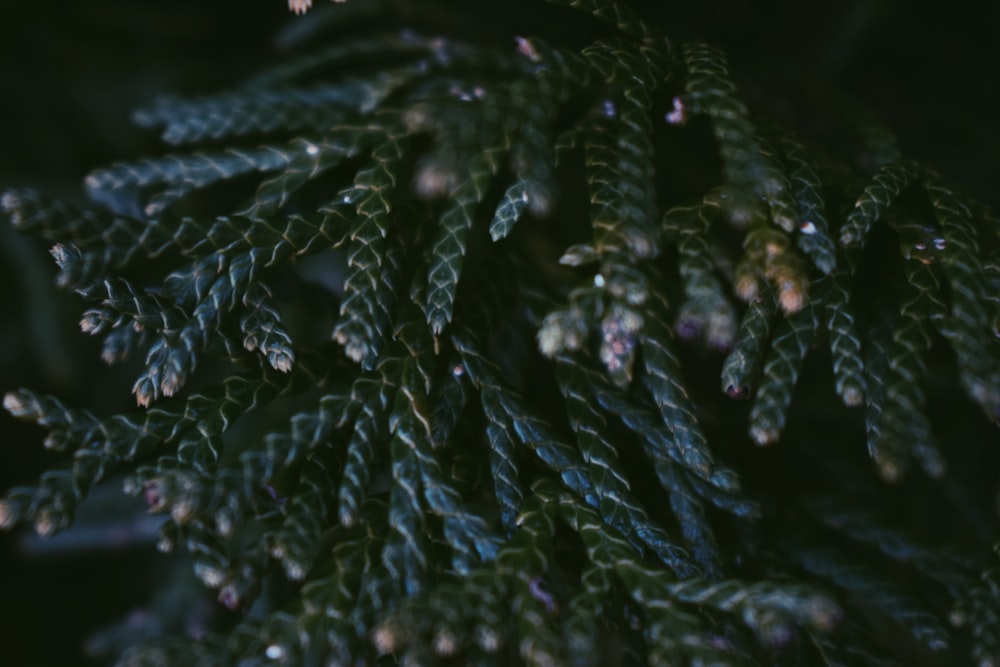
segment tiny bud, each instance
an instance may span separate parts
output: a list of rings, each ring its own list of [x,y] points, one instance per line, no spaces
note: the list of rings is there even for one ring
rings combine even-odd
[[[758,446],[766,446],[777,442],[779,438],[779,434],[777,430],[770,425],[764,426],[757,425],[750,429],[750,436]]]
[[[787,623],[774,623],[760,629],[761,638],[765,644],[771,647],[780,648],[788,645],[792,640],[794,636],[793,628]]]
[[[217,568],[202,564],[195,564],[194,569],[196,575],[208,588],[217,588],[221,586],[225,579],[224,572]]]
[[[749,395],[749,388],[744,386],[728,385],[725,391],[728,396],[733,399],[746,399]]]
[[[120,353],[113,349],[106,347],[101,351],[101,358],[104,363],[111,365],[125,357],[124,350]]]
[[[19,207],[18,199],[15,193],[10,191],[5,191],[0,199],[0,209],[2,209],[5,214],[11,215],[15,213]]]
[[[171,508],[170,514],[172,519],[179,524],[184,524],[191,518],[194,512],[194,502],[189,498],[182,498],[175,501]]]
[[[301,581],[305,578],[306,570],[302,564],[296,561],[287,559],[283,561],[284,568],[287,578],[293,581]]]
[[[571,330],[566,332],[563,338],[563,346],[568,350],[573,351],[581,349],[583,347],[584,339],[578,330]]]
[[[434,123],[431,115],[425,107],[417,105],[408,108],[404,113],[403,120],[407,130],[411,133],[417,133],[429,131],[434,128]],[[346,198],[344,203],[350,203]]]
[[[66,523],[64,517],[49,510],[43,510],[38,512],[35,518],[34,527],[37,534],[41,537],[45,538],[50,537],[63,528]]]
[[[172,552],[175,546],[174,540],[170,538],[165,536],[161,536],[156,545],[158,551],[161,553],[167,554]]]
[[[759,285],[755,276],[749,273],[744,273],[738,276],[735,286],[735,291],[740,298],[747,302],[752,302],[758,297],[759,291]]]
[[[563,346],[563,336],[561,331],[556,323],[549,323],[542,326],[539,330],[537,336],[540,352],[547,357],[553,357],[560,351]]]
[[[777,238],[772,238],[764,244],[765,255],[768,260],[773,260],[781,255],[785,252],[786,248],[785,244]]]
[[[234,585],[230,584],[224,587],[220,592],[218,598],[219,602],[232,611],[236,610],[239,606],[241,601],[239,594]]]
[[[101,317],[100,311],[95,310],[91,310],[85,312],[80,322],[80,327],[83,333],[94,334],[99,332],[103,321]]]
[[[49,252],[59,267],[63,266],[67,258],[67,254],[66,247],[62,244],[57,243],[50,248]]]
[[[816,595],[810,602],[807,608],[807,614],[813,626],[822,631],[831,631],[840,621],[843,617],[843,610],[834,601],[823,595]]]
[[[805,302],[805,297],[799,285],[795,282],[791,280],[785,280],[779,286],[779,303],[782,309],[787,315],[801,310]]]
[[[23,417],[28,411],[27,406],[23,400],[14,392],[10,392],[5,395],[3,401],[3,408],[14,417]]]
[[[283,351],[279,352],[273,352],[268,354],[268,360],[271,366],[276,370],[283,373],[287,373],[291,371],[294,359],[292,354],[290,352]]]
[[[854,407],[862,404],[864,397],[863,393],[860,388],[851,386],[844,388],[842,395],[844,403],[849,407]]]
[[[414,189],[421,198],[429,199],[446,195],[452,191],[460,179],[455,171],[439,163],[429,163],[419,168],[414,178]]]
[[[163,493],[163,484],[161,480],[157,479],[147,481],[143,485],[143,489],[144,497],[149,507],[149,512],[156,513],[165,507],[167,502]]]
[[[17,521],[18,514],[10,501],[2,500],[0,503],[0,529],[8,529],[14,525]]]
[[[658,252],[656,240],[645,234],[633,230],[626,234],[626,242],[630,251],[638,258],[642,259],[654,257]]]
[[[164,370],[163,377],[160,384],[160,390],[164,397],[168,397],[173,396],[180,388],[184,381],[184,374],[176,366],[170,365]]]
[[[684,124],[687,121],[685,104],[682,98],[678,96],[673,98],[672,103],[673,110],[666,114],[665,119],[668,124],[680,126]]]
[[[494,653],[498,651],[501,645],[500,637],[495,630],[491,628],[481,627],[477,633],[476,640],[479,647],[486,653]]]
[[[217,533],[222,537],[227,538],[233,534],[234,528],[234,522],[227,512],[220,512],[215,515],[215,524]]]
[[[682,340],[689,341],[698,338],[702,333],[705,327],[705,322],[703,317],[698,313],[689,310],[681,312],[677,319],[674,327],[676,335]]]
[[[517,49],[520,54],[533,62],[539,62],[541,58],[534,45],[529,39],[520,36],[516,36],[515,39],[517,45]]]
[[[762,180],[759,185],[761,190],[768,197],[774,197],[779,195],[784,192],[785,187],[779,178],[769,177]]]
[[[706,338],[708,346],[713,349],[723,351],[729,350],[732,346],[735,340],[736,334],[736,324],[734,318],[727,314],[720,314],[711,314],[708,321]]]
[[[644,324],[644,320],[641,314],[632,310],[624,310],[621,315],[620,320],[620,324],[623,331],[627,333],[635,333],[641,330]]]
[[[373,636],[373,642],[378,653],[384,655],[393,653],[398,646],[400,637],[397,629],[388,623],[384,623],[375,630]]]
[[[877,470],[881,478],[888,483],[894,483],[899,482],[902,476],[902,471],[899,465],[893,462],[885,460],[877,461]]]
[[[860,239],[854,231],[846,228],[841,234],[840,241],[841,246],[845,247],[849,247],[859,243]]]
[[[554,197],[551,191],[532,182],[522,195],[522,200],[527,204],[527,208],[530,213],[536,217],[543,218],[549,215],[552,210]]]
[[[358,519],[355,511],[347,507],[342,506],[338,514],[340,524],[345,528],[353,527],[357,523]]]
[[[355,362],[360,363],[364,361],[367,356],[368,347],[363,342],[353,341],[345,346],[345,353],[348,358]]]
[[[136,397],[137,404],[142,407],[148,407],[155,398],[155,390],[153,384],[149,379],[144,377],[137,381],[133,388],[133,392]]]
[[[448,631],[442,629],[435,637],[433,641],[433,651],[439,656],[446,657],[454,655],[458,649],[458,643],[455,637]]]

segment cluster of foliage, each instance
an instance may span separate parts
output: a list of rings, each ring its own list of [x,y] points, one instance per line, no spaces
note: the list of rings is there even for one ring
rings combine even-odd
[[[843,106],[849,138],[828,149],[748,111],[720,50],[701,43],[676,44],[615,0],[553,2],[592,16],[597,37],[583,48],[524,38],[493,44],[384,28],[368,19],[397,5],[369,0],[314,11],[311,40],[328,42],[215,97],[161,100],[135,116],[179,151],[96,170],[85,181],[95,207],[83,209],[27,189],[4,192],[1,209],[17,229],[52,240],[58,284],[92,303],[80,326],[102,339],[106,362],[146,355],[133,389],[140,411],[104,417],[23,388],[4,396],[6,411],[47,428],[46,448],[66,453],[66,464],[0,500],[0,527],[29,522],[46,537],[67,528],[94,483],[124,472],[126,489],[164,516],[158,546],[188,551],[196,574],[227,608],[246,612],[198,638],[159,636],[126,650],[119,665],[455,663],[466,664],[877,664],[911,640],[931,651],[959,650],[983,665],[1000,663],[1000,567],[987,548],[998,527],[986,508],[998,478],[976,467],[1000,418],[1000,221],[927,167],[904,158],[889,133]],[[934,419],[933,401],[943,395],[957,412]],[[261,437],[238,426],[251,417],[270,431]]]

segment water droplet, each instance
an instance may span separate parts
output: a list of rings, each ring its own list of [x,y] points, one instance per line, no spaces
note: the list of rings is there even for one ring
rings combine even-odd
[[[281,646],[276,644],[272,644],[267,647],[265,651],[266,657],[271,660],[278,660],[283,659],[286,653],[285,649]]]
[[[602,288],[605,286],[606,282],[604,276],[600,273],[596,273],[593,280],[595,287]]]

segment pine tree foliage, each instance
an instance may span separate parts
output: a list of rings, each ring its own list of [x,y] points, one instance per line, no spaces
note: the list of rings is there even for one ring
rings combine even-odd
[[[982,665],[1000,664],[998,566],[982,555],[983,546],[925,530],[890,510],[915,490],[885,482],[917,478],[939,514],[957,513],[949,498],[983,443],[959,446],[932,404],[943,391],[961,392],[987,430],[1000,419],[1000,224],[927,166],[908,160],[874,127],[859,128],[875,140],[852,148],[875,161],[875,172],[864,173],[749,107],[722,50],[698,42],[678,44],[617,0],[566,0],[559,11],[603,26],[584,49],[522,37],[505,44],[352,27],[354,15],[394,8],[358,0],[301,18],[326,24],[328,42],[214,97],[160,100],[135,114],[136,123],[159,131],[172,152],[94,170],[85,181],[93,206],[82,208],[31,190],[6,190],[1,208],[15,229],[52,241],[58,284],[86,300],[82,331],[101,337],[107,363],[138,359],[134,412],[103,417],[24,388],[5,394],[4,409],[49,431],[44,446],[62,454],[65,463],[0,499],[0,527],[27,523],[46,536],[68,528],[92,486],[115,473],[163,519],[158,546],[188,552],[197,576],[227,608],[250,612],[198,639],[165,636],[130,647],[117,664],[568,664],[878,664],[893,650],[865,620],[893,625],[931,652],[953,651]],[[681,135],[718,154],[718,167],[699,168],[696,186],[670,186],[663,160],[712,164],[699,155],[675,154]],[[311,255],[338,280],[304,310],[288,292],[304,285],[297,261]],[[268,416],[263,435],[238,428],[250,414]],[[327,327],[315,313],[332,305],[338,318]]]

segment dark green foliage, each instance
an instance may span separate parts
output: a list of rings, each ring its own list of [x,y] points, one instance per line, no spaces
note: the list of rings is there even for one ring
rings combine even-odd
[[[53,241],[58,283],[89,302],[80,327],[104,338],[103,358],[111,364],[143,355],[133,389],[141,411],[102,417],[26,389],[6,394],[7,412],[48,429],[45,446],[64,455],[65,464],[0,499],[0,527],[30,522],[44,536],[68,528],[92,486],[114,472],[163,519],[158,546],[189,552],[195,573],[224,606],[247,613],[197,639],[162,636],[129,649],[118,664],[478,664],[881,664],[879,654],[914,649],[882,639],[874,627],[898,625],[927,652],[946,651],[953,640],[945,620],[968,627],[954,653],[987,665],[1000,661],[998,567],[981,559],[995,516],[974,540],[931,529],[887,509],[913,502],[947,516],[997,490],[964,465],[998,443],[959,443],[934,402],[945,393],[985,430],[1000,418],[998,222],[927,167],[900,158],[891,137],[871,126],[852,128],[883,161],[861,174],[747,106],[721,50],[701,43],[673,44],[623,3],[607,0],[553,2],[597,19],[601,36],[580,50],[526,38],[501,46],[413,34],[385,35],[351,23],[355,1],[328,11],[324,45],[216,97],[155,102],[135,116],[182,152],[113,165],[86,178],[93,211],[22,189],[3,193],[2,209],[16,229]],[[687,132],[721,160],[681,185],[666,184],[662,160],[712,164],[701,155],[668,153]],[[299,259],[322,263],[329,289],[307,290]]]

